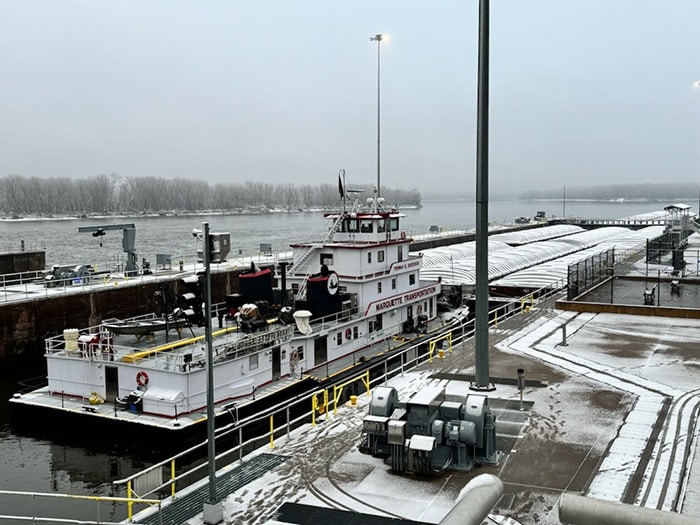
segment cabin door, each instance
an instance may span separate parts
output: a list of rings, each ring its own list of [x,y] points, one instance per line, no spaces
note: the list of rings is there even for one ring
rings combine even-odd
[[[272,349],[272,381],[280,379],[281,375],[281,348],[278,346],[274,346]]]
[[[319,337],[314,340],[314,367],[324,363],[328,360],[327,351],[327,336],[322,336],[324,337]]]
[[[118,397],[119,393],[118,368],[114,366],[105,366],[105,379],[106,395],[105,402],[112,403]]]

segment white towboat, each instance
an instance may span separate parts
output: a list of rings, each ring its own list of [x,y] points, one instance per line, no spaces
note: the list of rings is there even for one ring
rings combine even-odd
[[[420,281],[421,257],[408,254],[411,240],[401,228],[402,213],[395,209],[385,209],[382,198],[369,198],[365,206],[357,200],[347,209],[324,215],[330,224],[326,238],[319,242],[293,244],[293,263],[281,264],[275,280],[270,269],[256,269],[239,277],[239,294],[228,296],[227,306],[217,305],[218,328],[213,330],[214,403],[222,412],[225,405],[241,399],[263,399],[265,391],[285,389],[294,396],[293,386],[306,382],[305,390],[336,372],[363,361],[391,345],[395,336],[417,337],[438,320],[438,297],[441,292],[440,281]],[[142,318],[119,321],[108,319],[96,327],[69,331],[46,340],[48,386],[15,396],[10,402],[15,408],[50,409],[54,415],[70,412],[82,418],[137,423],[159,428],[180,429],[202,421],[206,405],[207,351],[202,328],[189,324],[182,332],[183,340],[169,333],[171,327],[181,329],[180,321],[167,323]],[[265,305],[276,305],[267,309],[275,315],[264,315]]]

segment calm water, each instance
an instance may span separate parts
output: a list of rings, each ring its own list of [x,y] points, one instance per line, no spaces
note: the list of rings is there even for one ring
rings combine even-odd
[[[89,233],[78,233],[79,227],[134,223],[136,230],[136,251],[140,265],[143,258],[155,266],[156,254],[170,254],[173,261],[194,259],[197,247],[192,232],[193,228],[201,228],[204,221],[208,221],[212,232],[230,232],[232,254],[257,255],[261,243],[271,243],[274,252],[288,251],[288,243],[319,239],[326,231],[327,223],[320,212],[298,212],[294,213],[271,213],[256,215],[236,215],[114,218],[104,219],[73,219],[0,221],[0,251],[18,251],[23,240],[27,250],[38,249],[46,251],[46,266],[90,264],[107,267],[124,260],[121,231],[107,231],[106,235],[96,238]],[[442,202],[428,201],[419,209],[406,209],[402,227],[411,235],[427,233],[430,226],[435,225],[445,230],[473,228],[475,223],[475,206],[473,202]],[[566,202],[565,211],[567,216],[616,218],[663,209],[663,204]],[[534,216],[538,210],[546,211],[547,216],[561,216],[565,209],[561,202],[532,202],[515,200],[489,202],[489,223],[511,223],[516,216]]]
[[[155,265],[156,254],[171,254],[173,261],[194,259],[196,248],[191,229],[201,227],[202,222],[208,221],[212,231],[230,232],[233,254],[253,255],[258,253],[260,243],[271,243],[275,252],[286,251],[290,242],[317,239],[326,231],[327,224],[319,211],[254,215],[224,216],[111,218],[107,220],[83,219],[27,221],[0,221],[0,251],[18,251],[22,240],[28,249],[45,249],[47,264],[96,264],[103,267],[122,259],[121,231],[109,231],[104,237],[94,238],[88,233],[77,233],[80,226],[132,223],[136,226],[136,249],[139,259],[145,258]],[[118,495],[113,493],[110,481],[122,478],[145,467],[146,463],[116,451],[100,452],[16,434],[8,423],[6,402],[17,389],[17,380],[43,374],[43,363],[27,364],[18,369],[5,370],[0,379],[0,489],[83,494]],[[475,206],[473,202],[425,202],[423,208],[404,210],[403,228],[412,235],[426,233],[432,224],[445,230],[473,228],[475,221]],[[666,204],[598,203],[566,202],[565,216],[619,218],[663,209]],[[544,210],[548,216],[560,216],[565,212],[562,202],[493,201],[489,205],[490,223],[506,223],[518,216],[534,216],[537,210]],[[0,513],[29,514],[36,505],[27,500],[9,500],[0,495]],[[94,504],[80,503],[79,508],[62,509],[76,519],[95,519]],[[101,519],[125,519],[124,509],[102,509]]]

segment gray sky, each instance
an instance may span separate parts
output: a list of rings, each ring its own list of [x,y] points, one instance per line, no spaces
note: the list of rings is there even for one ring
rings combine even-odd
[[[382,185],[463,194],[474,193],[475,173],[478,0],[294,0],[182,1],[0,0],[0,175],[91,177],[98,173],[234,181],[294,182],[300,184],[334,183],[339,169],[345,168],[349,182],[373,182],[376,178],[377,45],[368,38],[378,32],[391,36],[381,44]],[[506,190],[664,181],[692,182],[700,179],[700,89],[692,85],[700,79],[699,0],[491,0],[490,193]]]

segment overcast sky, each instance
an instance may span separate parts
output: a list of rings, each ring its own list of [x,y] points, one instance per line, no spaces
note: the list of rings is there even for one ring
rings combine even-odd
[[[0,175],[91,177],[98,174],[194,178],[221,181],[293,182],[300,184],[334,183],[341,167],[353,183],[376,181],[377,99],[377,44],[368,38],[379,32],[391,38],[381,44],[381,105],[382,185],[431,192],[437,190],[467,195],[475,189],[478,0],[287,0],[190,1],[0,0]],[[700,180],[700,89],[692,85],[700,79],[700,0],[491,0],[490,193],[508,190],[665,181],[692,182]]]

